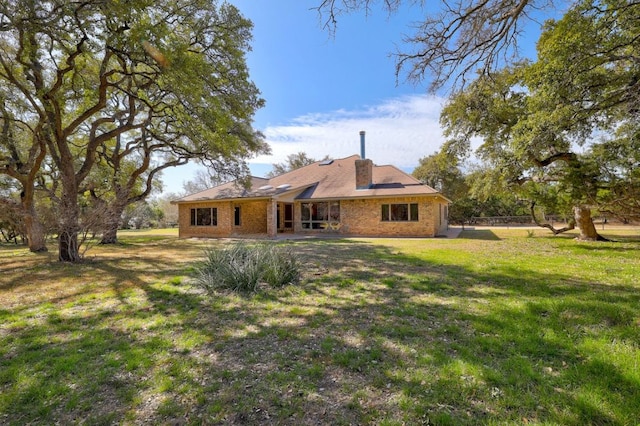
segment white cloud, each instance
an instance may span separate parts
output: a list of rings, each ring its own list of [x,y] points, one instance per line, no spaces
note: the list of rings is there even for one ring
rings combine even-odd
[[[360,130],[366,130],[366,157],[372,159],[376,165],[390,164],[403,168],[412,168],[418,165],[418,159],[438,151],[444,140],[439,123],[439,116],[443,102],[442,98],[427,95],[421,96],[416,95],[397,98],[385,101],[379,105],[364,108],[360,110],[339,110],[327,113],[316,113],[297,117],[286,124],[277,126],[270,126],[263,130],[267,141],[271,147],[273,153],[268,156],[260,156],[251,160],[252,164],[267,164],[284,162],[287,156],[299,152],[304,152],[312,158],[321,158],[327,155],[333,158],[341,158],[360,153]]]
[[[269,126],[262,130],[272,150],[272,156],[258,156],[248,162],[255,176],[263,176],[272,169],[270,164],[284,162],[288,155],[303,152],[313,158],[319,159],[327,155],[333,158],[341,158],[360,153],[360,130],[366,130],[366,157],[372,159],[375,164],[381,165],[390,164],[411,172],[418,165],[419,159],[439,150],[444,140],[439,123],[439,117],[444,99],[425,95],[414,95],[387,100],[378,105],[367,107],[357,110],[341,110],[325,113],[313,113],[294,118],[287,124],[276,126]],[[192,180],[200,166],[191,164],[167,170],[162,174],[166,192],[180,192],[184,182]]]

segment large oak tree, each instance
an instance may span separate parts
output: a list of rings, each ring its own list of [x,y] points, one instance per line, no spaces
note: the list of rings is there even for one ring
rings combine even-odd
[[[33,193],[38,186],[47,189],[58,203],[59,258],[65,261],[79,261],[78,238],[80,223],[79,195],[96,189],[96,185],[112,185],[113,194],[109,204],[115,216],[134,198],[145,195],[146,188],[134,195],[134,188],[141,188],[140,179],[147,185],[159,170],[195,159],[220,166],[241,162],[249,156],[267,149],[260,134],[251,128],[253,113],[264,104],[255,85],[249,80],[244,54],[249,48],[251,25],[233,6],[208,0],[133,0],[129,1],[109,0],[66,1],[60,0],[10,0],[0,4],[0,39],[1,123],[8,128],[0,141],[0,172],[20,181],[23,195],[22,209],[26,220],[31,216]],[[97,183],[92,172],[99,165],[110,168],[111,178]],[[43,162],[52,166],[41,179]]]
[[[7,212],[12,211],[14,217],[20,217],[27,237],[27,242],[30,250],[34,252],[46,251],[46,244],[44,227],[39,219],[36,208],[35,184],[39,176],[40,169],[46,154],[46,148],[44,140],[38,135],[37,123],[33,122],[25,112],[28,108],[28,98],[23,98],[18,91],[11,90],[11,86],[2,84],[0,88],[0,123],[2,127],[0,138],[0,172],[8,181],[8,187],[18,187],[19,197],[11,197],[12,191],[7,190],[0,194],[0,207]],[[0,61],[4,60],[0,55]]]
[[[592,229],[582,235],[586,238],[598,238],[589,216],[589,206],[620,216],[637,217],[639,192],[637,151],[639,135],[638,115],[640,48],[640,3],[636,0],[572,0],[560,2],[566,13],[560,20],[548,21],[538,47],[538,61],[531,65],[522,65],[519,47],[525,27],[560,13],[553,0],[459,0],[431,3],[418,0],[321,0],[316,7],[326,27],[335,31],[342,13],[369,12],[378,6],[392,13],[406,6],[418,11],[414,25],[397,54],[397,77],[404,70],[412,81],[427,80],[433,90],[450,84],[456,91],[443,115],[443,122],[452,138],[442,149],[450,155],[468,154],[468,142],[473,135],[483,138],[484,142],[477,154],[500,172],[489,181],[526,182],[530,193],[574,204],[578,225]],[[468,77],[477,72],[480,78],[469,84]]]
[[[637,217],[638,193],[637,152],[640,136],[640,109],[638,101],[640,74],[640,5],[616,0],[599,2],[588,0],[575,5],[561,20],[548,22],[538,45],[538,61],[506,68],[500,72],[481,76],[464,90],[454,95],[443,111],[442,120],[449,138],[442,150],[455,154],[468,152],[472,137],[481,137],[482,143],[475,154],[491,165],[493,171],[504,178],[505,182],[523,188],[532,200],[554,198],[572,207],[583,239],[599,239],[590,217],[590,209],[595,208],[625,217]]]

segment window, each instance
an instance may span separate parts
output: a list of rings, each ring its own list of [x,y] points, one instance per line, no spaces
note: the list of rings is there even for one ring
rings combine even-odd
[[[234,225],[237,226],[241,226],[241,211],[240,206],[235,206],[234,209]]]
[[[293,227],[293,204],[285,204],[284,207],[284,228],[288,229],[292,229]]]
[[[191,210],[191,226],[217,226],[217,208],[196,208]]]
[[[324,202],[302,203],[301,208],[301,217],[302,227],[305,229],[325,229],[331,223],[340,222],[340,204],[337,200],[332,202]]]
[[[382,221],[418,221],[418,203],[412,203],[410,204],[382,204]]]

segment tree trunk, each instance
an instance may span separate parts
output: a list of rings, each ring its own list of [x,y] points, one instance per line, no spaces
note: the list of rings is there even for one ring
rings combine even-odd
[[[125,208],[125,206],[121,206],[120,203],[113,203],[107,210],[104,219],[104,227],[102,237],[100,244],[117,244],[118,241],[117,236],[117,232],[120,226],[121,218]]]
[[[576,224],[580,231],[579,240],[592,241],[607,241],[607,239],[599,235],[592,220],[591,215],[591,211],[588,207],[580,206],[576,206],[574,209],[574,216]]]
[[[25,231],[27,238],[28,247],[31,252],[46,252],[47,250],[44,228],[37,215],[34,204],[33,190],[29,191],[23,191],[21,195],[21,211],[18,210],[22,218],[25,227]]]
[[[30,251],[35,253],[40,252],[47,252],[45,233],[42,225],[33,212],[29,212],[24,215],[24,221],[28,245]]]
[[[61,230],[59,237],[59,260],[69,262],[78,262],[80,258],[78,242],[78,232],[71,230]]]
[[[113,210],[115,209],[109,209],[103,225],[104,227],[100,244],[117,244],[118,241],[117,237],[117,233],[120,222],[119,217]]]
[[[60,208],[61,219],[59,226],[59,260],[67,262],[77,262],[81,260],[78,241],[79,227],[79,209],[77,195],[77,191],[73,191],[73,185],[71,190],[63,189],[63,194],[61,199]]]
[[[99,244],[117,244],[118,242],[117,235],[118,225],[107,224],[109,225],[105,225],[105,229],[103,231],[101,240]]]

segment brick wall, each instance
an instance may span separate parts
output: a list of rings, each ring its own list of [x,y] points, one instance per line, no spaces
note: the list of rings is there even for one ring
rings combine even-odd
[[[251,202],[208,202],[184,204],[179,205],[179,235],[182,238],[195,237],[227,237],[235,235],[252,234],[266,234],[267,230],[267,201],[258,200]],[[191,209],[198,208],[212,208],[217,208],[217,226],[191,226]],[[241,210],[241,217],[240,226],[234,226],[235,221],[234,210],[235,206],[239,206]]]
[[[348,200],[340,202],[341,226],[340,230],[316,230],[302,229],[300,224],[301,212],[301,202],[294,202],[294,233],[318,233],[329,232],[349,235],[413,237],[432,237],[446,232],[447,226],[445,202],[431,197],[396,197],[398,198]],[[275,213],[274,207],[272,214],[267,214],[272,201],[261,200],[239,202],[222,202],[196,203],[179,206],[179,237],[226,237],[238,235],[267,235],[268,231],[275,232],[267,226],[269,219],[273,220]],[[418,203],[418,222],[382,222],[382,204],[395,204],[398,203]],[[199,207],[216,207],[218,211],[218,226],[190,226],[190,209]],[[241,206],[241,226],[234,226],[234,206]]]
[[[341,202],[341,219],[342,225],[341,232],[346,234],[368,236],[409,236],[432,237],[436,235],[434,211],[436,206],[432,198],[414,197],[397,197],[399,198],[350,200]],[[382,204],[394,204],[397,203],[418,203],[418,222],[382,222]]]
[[[446,204],[443,200],[438,201],[433,197],[399,197],[395,198],[344,200],[340,202],[341,218],[341,227],[339,231],[331,230],[316,230],[302,229],[300,224],[301,202],[295,202],[295,233],[338,233],[348,235],[375,236],[422,237],[432,237],[446,232],[447,226],[446,213],[443,208]],[[382,204],[394,204],[397,203],[418,203],[418,222],[382,222]]]

